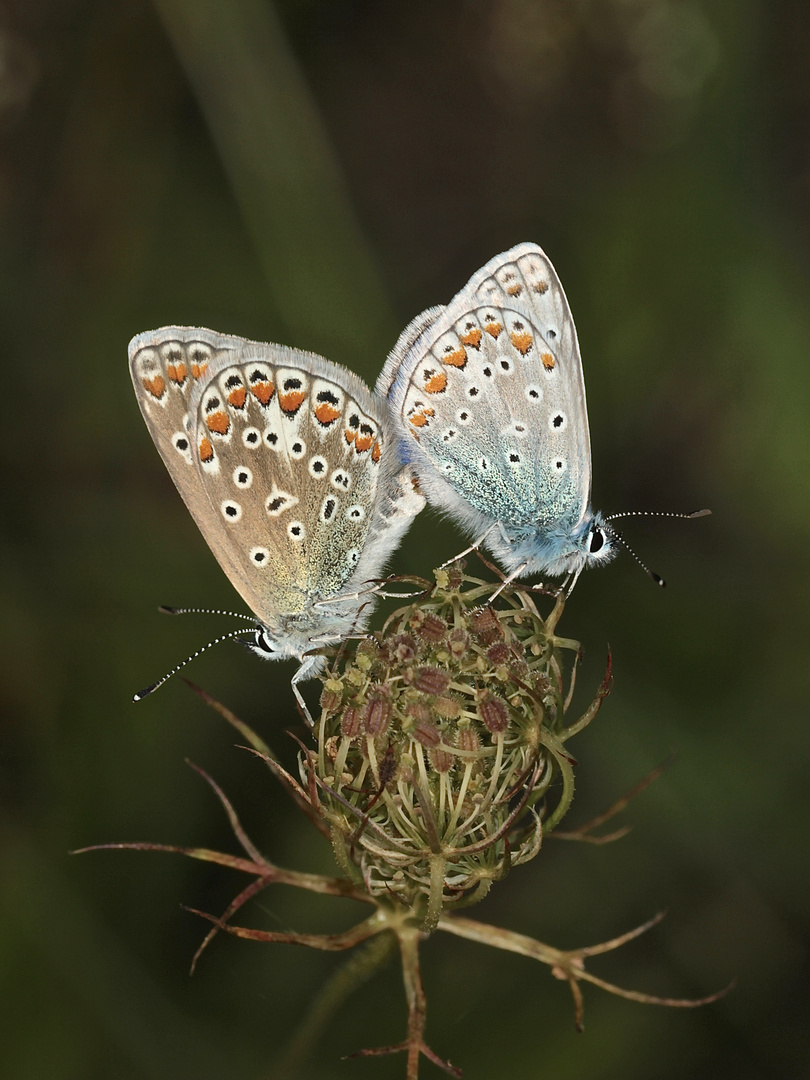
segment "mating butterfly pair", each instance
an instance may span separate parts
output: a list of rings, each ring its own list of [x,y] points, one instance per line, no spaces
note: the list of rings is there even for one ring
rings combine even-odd
[[[524,243],[492,259],[447,306],[428,309],[405,329],[389,358],[373,393],[351,371],[313,354],[193,328],[169,327],[136,336],[129,345],[131,377],[146,424],[184,501],[225,573],[253,612],[252,647],[263,656],[300,660],[292,687],[319,670],[323,659],[304,655],[361,627],[369,611],[367,582],[376,578],[426,500],[455,519],[476,542],[483,542],[510,575],[579,573],[585,565],[613,557],[617,536],[590,507],[591,459],[584,384],[575,328],[563,289],[547,256],[534,244]]]

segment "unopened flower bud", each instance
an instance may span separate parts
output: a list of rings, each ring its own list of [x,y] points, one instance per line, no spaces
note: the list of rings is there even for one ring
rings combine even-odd
[[[488,645],[504,638],[504,633],[497,616],[491,607],[487,606],[473,613],[471,620],[473,632],[482,644]]]
[[[369,736],[376,737],[385,733],[390,723],[392,708],[390,692],[386,686],[380,686],[370,693],[365,706],[363,717],[363,723],[365,731]]]
[[[505,702],[490,692],[486,690],[479,698],[477,702],[477,711],[482,721],[491,733],[496,734],[504,732],[509,724],[509,717],[508,708]]]
[[[468,752],[474,752],[480,750],[480,739],[478,734],[472,727],[459,727],[456,736],[456,745],[460,750]]]
[[[450,719],[454,719],[458,717],[460,713],[460,705],[454,698],[446,697],[438,697],[432,704],[433,711],[442,718]]]
[[[437,644],[443,640],[448,628],[444,620],[432,613],[419,613],[423,615],[419,626],[411,619],[411,625],[422,640],[432,644]]]
[[[343,699],[343,685],[340,680],[332,678],[327,678],[324,683],[320,698],[320,706],[329,716],[338,711]]]
[[[436,667],[424,666],[417,669],[412,685],[418,690],[424,693],[434,695],[442,694],[450,686],[451,676],[447,671]]]
[[[413,737],[422,745],[428,748],[436,747],[441,740],[441,736],[437,727],[428,720],[422,720],[417,723],[412,731]]]
[[[456,627],[448,634],[447,641],[450,652],[454,659],[461,660],[465,655],[469,646],[469,635],[462,627]]]
[[[344,711],[341,720],[341,734],[349,738],[354,738],[360,734],[362,729],[362,724],[359,711],[355,706],[349,705]]]
[[[454,756],[450,753],[435,747],[429,751],[429,759],[434,769],[439,773],[448,773],[454,764]]]
[[[392,656],[400,663],[407,663],[414,659],[416,652],[416,643],[414,638],[408,634],[401,634],[393,638],[390,644]]]

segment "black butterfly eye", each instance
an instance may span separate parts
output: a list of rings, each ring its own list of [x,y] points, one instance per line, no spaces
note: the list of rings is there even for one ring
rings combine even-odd
[[[604,544],[605,538],[602,529],[597,527],[592,529],[590,536],[589,547],[589,553],[594,554],[601,550]]]

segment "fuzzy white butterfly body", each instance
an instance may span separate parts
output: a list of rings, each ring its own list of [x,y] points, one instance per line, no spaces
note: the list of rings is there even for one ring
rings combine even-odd
[[[536,245],[526,243],[492,259],[447,306],[430,309],[415,319],[402,334],[378,380],[377,391],[388,399],[399,435],[403,461],[413,466],[427,500],[458,522],[472,537],[483,542],[511,575],[579,573],[585,565],[607,560],[617,552],[615,534],[590,507],[591,455],[584,385],[576,331],[562,286],[547,256]]]

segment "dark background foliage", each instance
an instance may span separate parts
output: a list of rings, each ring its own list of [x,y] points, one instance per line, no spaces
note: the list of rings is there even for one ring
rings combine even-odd
[[[663,994],[704,995],[736,977],[737,987],[723,1002],[692,1013],[642,1007],[586,989],[586,1034],[576,1036],[566,987],[527,961],[436,936],[424,949],[431,1043],[472,1077],[791,1077],[805,1073],[810,726],[807,722],[809,480],[810,10],[802,0],[411,0],[407,3],[330,0],[6,0],[0,11],[0,305],[3,331],[3,438],[0,903],[0,1059],[5,1077],[92,1080],[271,1078],[280,1045],[340,958],[218,939],[191,980],[187,965],[204,929],[179,903],[220,910],[241,883],[226,872],[176,858],[125,853],[68,857],[71,847],[120,838],[232,847],[220,807],[182,758],[203,764],[229,792],[255,838],[275,861],[330,872],[331,856],[224,725],[177,680],[136,708],[129,695],[224,627],[221,619],[162,619],[158,602],[234,606],[235,597],[182,506],[143,427],[128,380],[124,354],[131,334],[167,323],[196,324],[324,352],[373,381],[400,328],[423,307],[447,300],[490,256],[520,240],[538,240],[556,262],[577,318],[589,393],[596,505],[606,510],[714,508],[705,522],[628,523],[627,538],[671,583],[657,591],[628,558],[581,579],[562,626],[587,647],[580,702],[599,681],[609,640],[617,683],[595,726],[578,740],[578,794],[571,818],[583,822],[673,752],[670,770],[626,812],[632,834],[606,849],[554,844],[497,888],[475,915],[568,947],[611,937],[666,907],[670,916],[652,934],[591,966],[620,984]],[[402,1037],[404,1014],[397,966],[389,964],[329,1022],[305,1076],[401,1077],[403,1061],[342,1062],[339,1055]],[[233,644],[212,651],[189,671],[292,760],[289,665],[263,665]],[[313,930],[346,927],[355,911],[277,889],[243,915],[252,926]],[[424,513],[394,566],[423,573],[459,548],[459,536]]]

